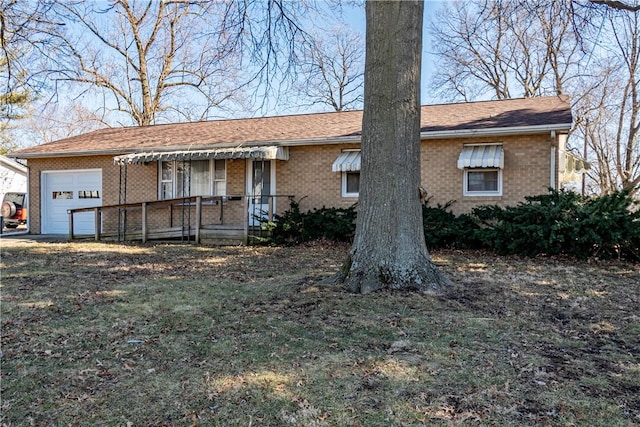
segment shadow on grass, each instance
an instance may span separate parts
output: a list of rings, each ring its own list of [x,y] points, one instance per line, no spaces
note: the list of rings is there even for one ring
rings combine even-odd
[[[637,315],[640,275],[637,264],[579,264],[540,259],[502,258],[480,253],[436,252],[434,259],[456,284],[447,295],[435,296],[406,293],[383,293],[361,296],[318,285],[321,278],[336,271],[346,255],[347,247],[315,245],[295,248],[213,248],[175,245],[129,246],[101,244],[40,244],[28,247],[2,248],[2,424],[138,425],[303,426],[365,425],[369,426],[481,424],[504,425],[626,425],[640,422],[639,390],[640,320]]]

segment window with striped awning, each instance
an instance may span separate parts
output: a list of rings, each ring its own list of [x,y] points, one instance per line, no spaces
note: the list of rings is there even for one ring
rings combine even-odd
[[[359,191],[360,173],[361,165],[361,154],[360,150],[343,150],[332,164],[332,172],[341,172],[341,193],[342,197],[359,197]]]
[[[496,144],[486,144],[484,145],[465,145],[460,154],[458,159],[457,166],[459,169],[474,168],[504,168],[504,154],[502,145]]]

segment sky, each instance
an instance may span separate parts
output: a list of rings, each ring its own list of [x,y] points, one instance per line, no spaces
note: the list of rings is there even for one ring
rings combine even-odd
[[[432,17],[438,9],[442,7],[448,0],[426,0],[424,3],[423,40],[422,61],[421,90],[421,103],[424,104],[432,103],[434,100],[428,96],[428,91],[427,87],[435,66],[434,57],[431,53],[431,44],[428,32]],[[364,35],[366,27],[365,20],[364,9],[360,8],[345,9],[345,20],[350,26]]]

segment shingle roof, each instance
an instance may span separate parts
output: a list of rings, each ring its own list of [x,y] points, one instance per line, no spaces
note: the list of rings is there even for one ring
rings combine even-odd
[[[243,145],[247,146],[259,144],[284,145],[299,143],[321,143],[325,141],[357,140],[361,132],[362,111],[342,112],[236,119],[118,128],[107,128],[13,152],[10,156],[23,158],[74,155],[88,155],[106,153],[125,153],[157,150],[194,149]],[[568,130],[572,121],[570,105],[566,96],[534,98],[423,106],[421,112],[421,130],[423,134],[433,132],[511,128],[551,125],[562,125]]]

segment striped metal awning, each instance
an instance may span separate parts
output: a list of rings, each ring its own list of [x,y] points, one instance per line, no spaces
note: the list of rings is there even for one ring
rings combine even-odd
[[[145,152],[122,155],[114,157],[114,164],[140,164],[158,161],[171,161],[176,160],[180,161],[216,159],[251,159],[274,160],[289,160],[289,152],[288,147],[266,146],[259,146],[257,147],[245,147],[223,148],[204,150],[196,150]]]
[[[458,159],[457,166],[459,169],[472,168],[504,168],[504,155],[502,145],[492,144],[487,144],[485,145],[468,145],[463,147]]]
[[[352,151],[345,151],[340,154],[333,163],[332,168],[332,172],[353,172],[360,171],[361,165],[361,154],[359,150],[354,150]]]

